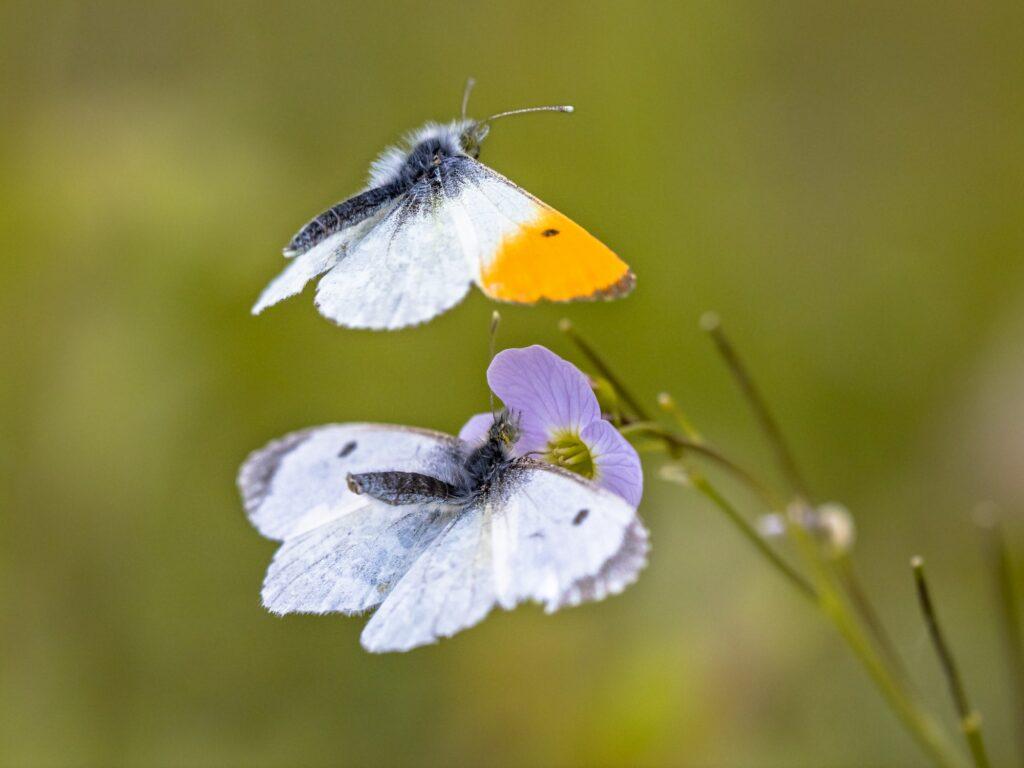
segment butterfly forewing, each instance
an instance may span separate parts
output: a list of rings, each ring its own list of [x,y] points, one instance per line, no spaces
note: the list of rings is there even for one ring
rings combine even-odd
[[[467,173],[468,181],[458,202],[468,210],[478,232],[484,233],[487,246],[478,253],[477,283],[487,295],[498,300],[521,303],[533,303],[541,300],[560,301],[617,297],[627,295],[634,285],[634,277],[628,266],[605,245],[577,224],[483,164],[473,161]]]
[[[452,510],[440,506],[394,507],[363,497],[360,506],[350,510],[330,522],[285,541],[275,555],[264,582],[262,596],[263,606],[275,613],[359,613],[378,605],[452,520]]]
[[[582,580],[596,578],[610,560],[619,554],[626,542],[626,532],[638,520],[634,509],[620,497],[575,474],[539,462],[523,461],[511,470],[487,505],[492,516],[496,598],[503,607],[509,608],[525,600],[540,602],[552,610],[565,603],[574,602],[566,596],[575,591]],[[636,564],[636,572],[644,565],[642,561]]]
[[[267,538],[284,540],[330,522],[350,511],[365,506],[366,499],[351,492],[346,483],[348,473],[394,470],[427,474],[447,482],[454,482],[461,467],[463,444],[456,438],[438,432],[378,424],[335,424],[292,433],[250,454],[239,472],[238,482],[248,516],[256,528]]]

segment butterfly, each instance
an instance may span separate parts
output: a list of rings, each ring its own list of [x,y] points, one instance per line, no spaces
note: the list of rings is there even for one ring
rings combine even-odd
[[[520,431],[514,414],[501,410],[481,441],[473,445],[443,433],[407,427],[372,424],[335,424],[293,433],[251,454],[240,470],[238,483],[249,519],[262,535],[282,542],[267,571],[261,601],[272,613],[357,614],[376,609],[362,632],[361,644],[371,652],[404,651],[448,637],[479,622],[497,605],[509,609],[527,600],[542,603],[548,612],[615,594],[634,581],[646,562],[648,533],[631,505],[622,498],[569,471],[511,453]]]
[[[613,299],[628,294],[636,283],[633,273],[619,257],[579,225],[478,161],[480,147],[493,121],[515,114],[542,111],[572,112],[568,106],[526,108],[499,113],[479,122],[465,117],[472,79],[464,93],[461,118],[446,124],[429,123],[408,135],[403,145],[386,149],[372,165],[367,189],[317,215],[294,236],[283,252],[292,263],[265,289],[252,310],[255,314],[301,291],[309,281],[321,275],[314,301],[320,313],[338,324],[352,328],[393,329],[423,323],[458,304],[474,282],[490,299],[528,304],[543,300]]]

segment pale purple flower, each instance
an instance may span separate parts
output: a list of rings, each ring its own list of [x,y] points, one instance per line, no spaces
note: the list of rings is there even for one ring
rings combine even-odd
[[[635,507],[641,500],[643,481],[640,460],[635,450],[610,422],[603,419],[597,399],[586,376],[574,366],[542,346],[535,345],[525,348],[506,349],[495,356],[487,372],[489,386],[507,408],[519,414],[521,435],[515,447],[517,455],[538,453],[544,460],[579,473],[620,496]],[[483,439],[493,419],[491,414],[474,415],[463,427],[458,436],[469,442],[477,442]]]

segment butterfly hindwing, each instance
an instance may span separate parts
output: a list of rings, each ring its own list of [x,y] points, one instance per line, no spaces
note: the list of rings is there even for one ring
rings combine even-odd
[[[451,518],[451,511],[438,506],[397,507],[364,498],[359,505],[327,523],[285,541],[275,554],[264,581],[261,600],[267,609],[278,614],[339,612],[349,614],[363,612],[379,604],[444,529]]]
[[[519,460],[509,467],[488,493],[466,508],[434,538],[372,616],[362,635],[363,646],[373,652],[400,651],[430,643],[478,623],[496,604],[508,609],[527,600],[541,603],[551,610],[616,593],[632,582],[646,562],[647,536],[632,507],[619,497],[569,472],[528,460]]]
[[[327,235],[302,252],[290,253],[291,263],[264,289],[252,310],[252,314],[259,314],[265,309],[283,300],[301,292],[309,281],[330,270],[344,258],[349,247],[353,242],[357,242],[375,227],[389,209],[386,205],[382,212],[345,228]]]
[[[316,299],[318,311],[338,324],[353,328],[395,329],[425,322],[457,304],[467,293],[474,277],[472,246],[457,207],[465,158],[450,158],[438,166],[432,175],[418,182],[364,235],[349,245],[345,256],[319,283]]]
[[[492,610],[495,600],[491,545],[488,520],[480,504],[462,510],[459,515],[449,521],[398,582],[367,623],[361,636],[362,646],[372,652],[404,651],[435,642],[442,637],[448,637],[481,621]]]

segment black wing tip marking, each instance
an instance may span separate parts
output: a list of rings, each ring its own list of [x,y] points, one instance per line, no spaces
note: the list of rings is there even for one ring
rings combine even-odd
[[[540,303],[565,304],[577,302],[612,301],[629,295],[636,286],[636,274],[628,269],[617,281],[590,294],[566,299],[552,299],[544,297],[536,301],[521,301],[493,296],[484,292],[487,297],[493,301],[507,304],[526,305],[532,306]]]
[[[597,291],[588,298],[592,300],[612,300],[624,297],[633,291],[636,285],[636,277],[632,270],[627,268],[626,272],[619,280],[607,287]]]

